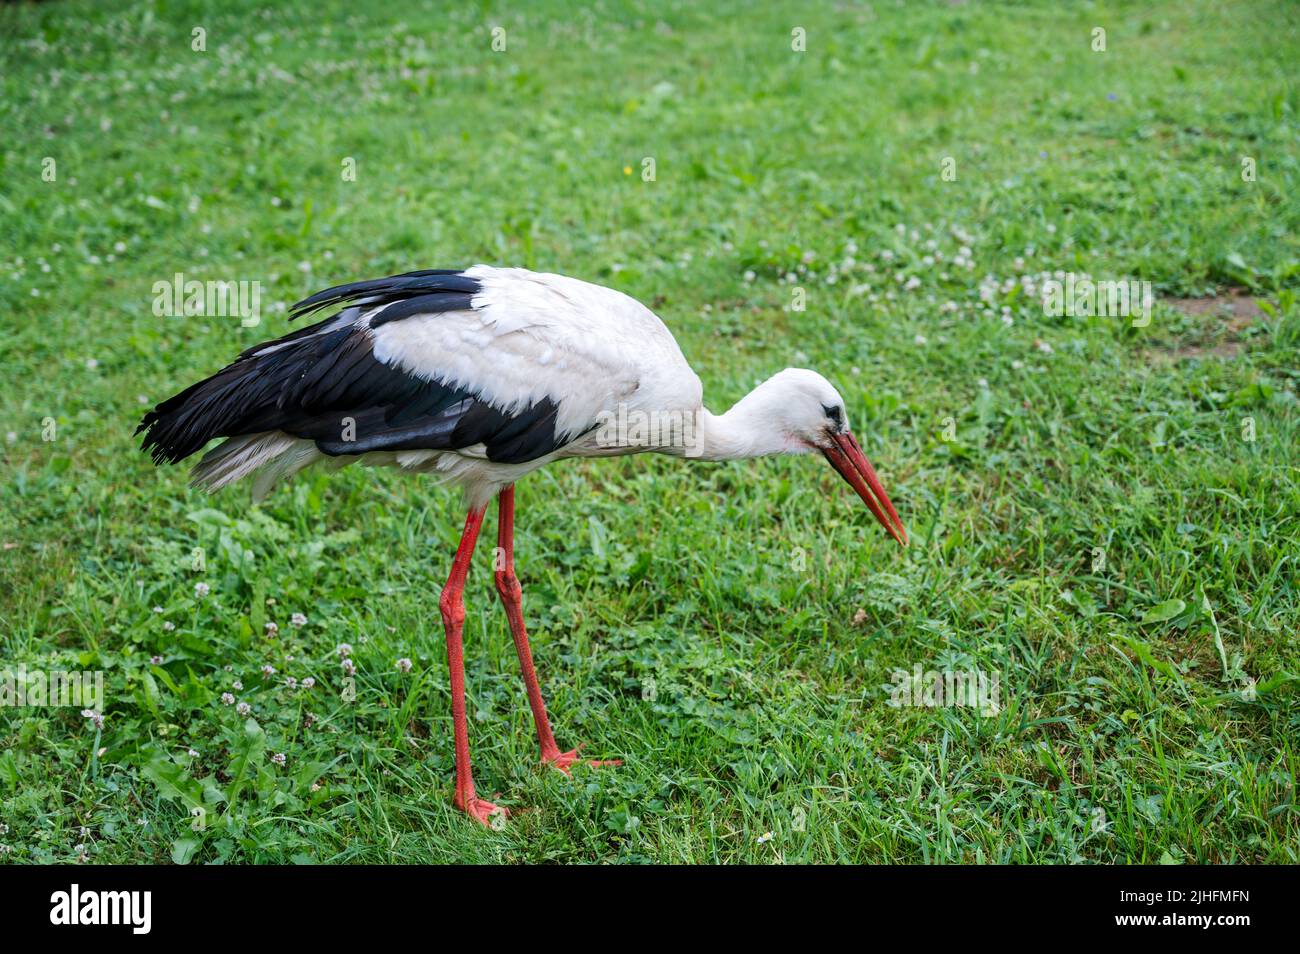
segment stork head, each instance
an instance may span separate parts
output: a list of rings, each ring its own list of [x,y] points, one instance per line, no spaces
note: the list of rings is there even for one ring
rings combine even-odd
[[[769,427],[775,424],[785,445],[783,450],[794,453],[820,451],[832,466],[853,488],[882,526],[902,547],[908,544],[906,532],[887,494],[849,427],[847,409],[837,390],[821,374],[805,369],[786,369],[762,384],[742,402],[761,402],[761,409]]]

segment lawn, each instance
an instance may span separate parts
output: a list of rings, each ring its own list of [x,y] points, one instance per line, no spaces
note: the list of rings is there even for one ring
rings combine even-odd
[[[104,673],[102,726],[75,707],[0,706],[0,862],[1300,862],[1300,658],[1300,246],[1300,17],[1280,2],[751,4],[607,3],[580,13],[569,4],[289,3],[70,2],[0,8],[0,367],[0,667]],[[842,390],[853,425],[913,538],[901,551],[822,461],[809,457],[709,465],[657,457],[559,462],[520,483],[517,558],[536,657],[560,744],[626,763],[615,770],[541,771],[517,662],[483,547],[469,581],[465,630],[471,738],[480,793],[517,811],[500,829],[482,829],[454,811],[448,676],[437,600],[464,517],[460,498],[421,479],[379,470],[309,471],[256,506],[242,487],[209,497],[188,488],[184,468],[154,469],[132,435],[143,410],[289,326],[285,307],[317,289],[348,280],[481,262],[555,271],[619,288],[651,305],[676,334],[716,412],[784,366],[817,368]],[[1039,296],[1056,273],[1152,283],[1150,318],[1052,315]],[[261,282],[261,318],[155,315],[155,283],[186,279]],[[996,676],[997,699],[979,706],[891,705],[900,670]]]

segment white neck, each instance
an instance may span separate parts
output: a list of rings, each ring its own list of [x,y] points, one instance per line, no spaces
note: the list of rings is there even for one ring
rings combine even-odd
[[[842,409],[843,401],[828,382],[815,372],[799,369],[786,369],[757,386],[726,412],[717,416],[704,408],[669,412],[667,422],[660,416],[657,421],[630,420],[630,414],[602,415],[603,423],[584,440],[565,448],[566,456],[610,456],[651,451],[693,459],[720,461],[784,454],[802,454],[812,451],[827,431],[827,411],[833,406]],[[642,408],[636,408],[637,415],[655,415]]]
[[[722,415],[714,415],[706,409],[701,410],[699,441],[689,454],[692,458],[715,461],[752,458],[787,453],[800,453],[808,450],[802,443],[774,428],[768,402],[763,399],[760,386]]]

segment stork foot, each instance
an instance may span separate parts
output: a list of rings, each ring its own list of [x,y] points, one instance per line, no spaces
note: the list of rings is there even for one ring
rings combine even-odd
[[[567,775],[571,775],[570,768],[576,763],[582,763],[593,768],[622,766],[622,760],[584,760],[580,758],[578,753],[583,746],[581,745],[573,750],[563,753],[556,751],[549,753],[543,752],[541,761],[543,765],[552,767]]]
[[[463,811],[470,817],[486,827],[493,828],[498,828],[510,814],[509,809],[476,797],[472,797],[466,802],[458,797],[455,801],[456,807]]]

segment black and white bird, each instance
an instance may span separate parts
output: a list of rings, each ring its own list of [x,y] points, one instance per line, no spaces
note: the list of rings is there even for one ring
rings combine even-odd
[[[319,292],[293,307],[293,318],[329,309],[326,320],[244,351],[231,365],[154,407],[143,419],[144,445],[156,463],[181,461],[217,438],[226,439],[205,454],[192,473],[195,484],[215,490],[249,476],[256,497],[315,462],[336,466],[359,462],[430,475],[464,490],[469,511],[448,582],[440,598],[449,661],[456,757],[455,805],[482,823],[502,809],[476,796],[472,775],[464,697],[461,595],[486,507],[498,497],[501,563],[495,577],[517,648],[544,762],[566,771],[578,760],[577,749],[561,753],[549,724],[529,648],[513,560],[514,483],[530,472],[558,458],[607,456],[650,451],[709,461],[820,451],[847,481],[894,539],[906,546],[906,533],[874,470],[851,433],[843,400],[829,381],[811,370],[787,369],[766,380],[725,413],[716,415],[704,408],[701,383],[663,322],[639,302],[617,291],[563,276],[479,265],[465,270],[428,270],[342,285]]]

